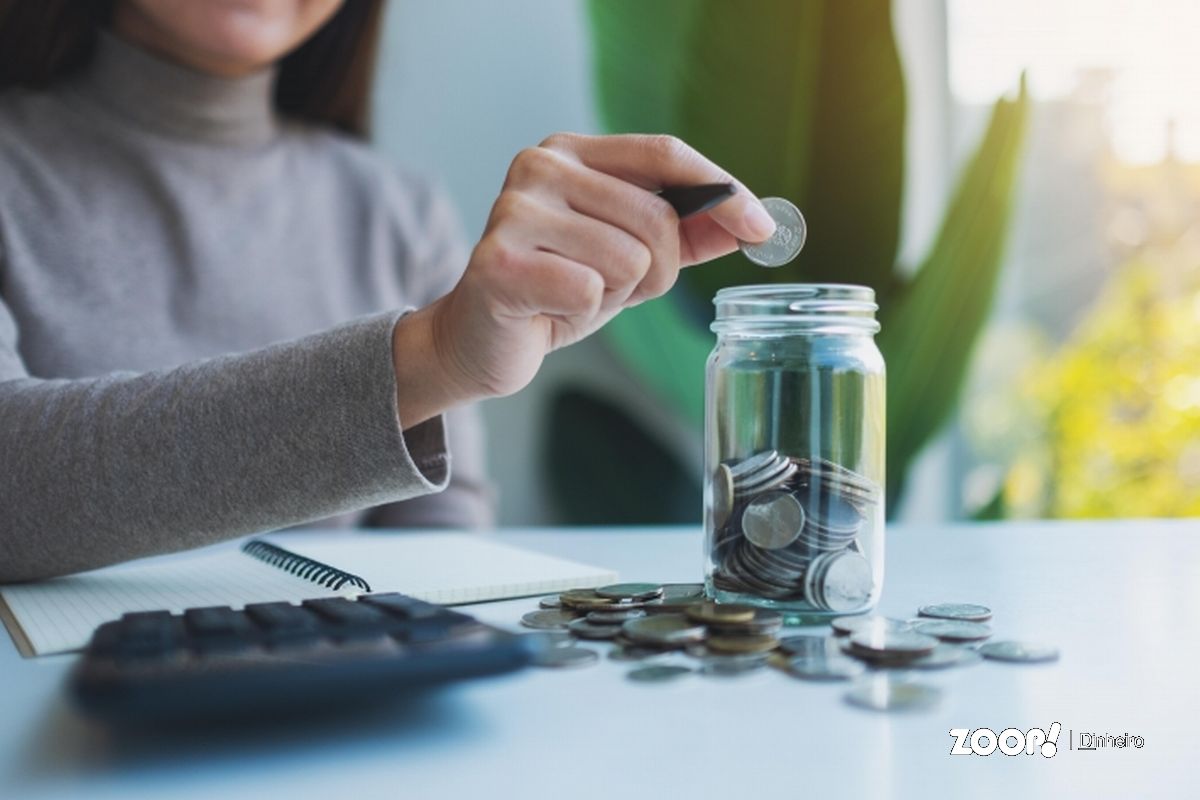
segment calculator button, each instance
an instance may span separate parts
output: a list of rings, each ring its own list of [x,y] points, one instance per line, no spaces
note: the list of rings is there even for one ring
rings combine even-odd
[[[335,597],[307,600],[303,601],[303,606],[328,621],[342,627],[381,629],[390,626],[394,620],[377,608],[342,598]]]
[[[177,640],[175,622],[169,612],[165,611],[127,613],[121,618],[118,628],[119,639],[115,643],[116,652],[120,655],[129,656],[145,656],[158,654],[169,650]]]
[[[396,617],[403,619],[422,619],[438,615],[443,609],[436,605],[417,600],[407,596],[396,593],[366,594],[360,597],[360,602],[380,608]]]

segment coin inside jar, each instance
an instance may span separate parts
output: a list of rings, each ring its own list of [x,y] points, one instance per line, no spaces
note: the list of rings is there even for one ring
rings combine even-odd
[[[806,224],[803,216],[797,207],[786,199],[775,197],[762,198],[763,206],[776,223],[776,230],[769,239],[760,243],[739,242],[740,251],[752,262],[762,267],[779,267],[791,261],[800,253],[806,239]]]
[[[790,493],[781,491],[772,491],[757,496],[747,505],[742,517],[742,529],[747,539],[760,548],[774,550],[788,546],[798,538],[805,525],[805,512],[799,501]]]

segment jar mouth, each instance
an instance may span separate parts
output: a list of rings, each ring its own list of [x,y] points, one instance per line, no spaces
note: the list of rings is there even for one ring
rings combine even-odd
[[[792,330],[811,332],[856,332],[873,334],[880,329],[874,315],[878,309],[873,288],[847,284],[759,284],[722,288],[713,299],[716,309],[716,317],[710,328],[716,333],[729,333],[741,330],[785,332]]]

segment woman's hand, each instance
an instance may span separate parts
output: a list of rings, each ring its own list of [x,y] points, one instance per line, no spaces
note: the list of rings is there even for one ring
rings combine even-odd
[[[763,241],[773,233],[775,224],[756,198],[740,186],[736,195],[708,212],[681,221],[669,204],[654,193],[661,187],[734,181],[730,176],[680,140],[665,136],[591,136],[557,134],[515,157],[484,232],[457,287],[434,304],[402,319],[397,328],[395,346],[401,419],[407,427],[466,400],[511,394],[532,380],[547,353],[590,335],[622,309],[661,295],[673,286],[681,267],[706,261],[735,250],[738,240]],[[414,355],[426,348],[435,363],[418,366],[425,374],[414,374]]]

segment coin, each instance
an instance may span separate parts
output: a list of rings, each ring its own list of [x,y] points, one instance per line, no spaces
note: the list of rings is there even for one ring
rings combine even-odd
[[[589,612],[586,617],[587,621],[596,624],[613,626],[618,625],[628,620],[646,616],[646,610],[636,609],[625,609],[612,611],[602,610]]]
[[[976,664],[982,661],[982,657],[974,650],[964,647],[944,643],[938,645],[934,650],[927,654],[905,662],[904,668],[931,669],[937,669],[958,666],[964,666]]]
[[[690,606],[685,612],[687,617],[697,622],[708,624],[731,624],[751,622],[755,617],[757,609],[751,606],[732,604],[724,604],[708,601]]]
[[[806,575],[805,596],[811,604],[818,608],[843,612],[862,607],[869,599],[874,586],[871,565],[862,555],[848,550],[824,553],[814,560]]]
[[[911,630],[913,625],[906,621],[873,615],[863,615],[861,616],[846,616],[833,619],[830,623],[836,635],[849,635],[860,631],[881,629],[896,632]]]
[[[599,587],[593,591],[599,597],[614,600],[647,600],[659,597],[663,594],[663,588],[660,584],[642,583],[622,583]]]
[[[872,710],[882,711],[903,710],[918,710],[932,707],[940,700],[941,691],[934,687],[914,682],[885,673],[868,675],[860,680],[845,694],[846,701],[853,705]]]
[[[580,647],[557,647],[536,651],[533,656],[532,663],[538,666],[555,668],[584,666],[597,662],[599,658],[597,651]]]
[[[744,635],[710,634],[706,640],[707,647],[711,650],[720,653],[742,654],[747,653],[764,653],[774,649],[778,646],[778,640],[771,634],[748,634]]]
[[[769,239],[761,243],[738,242],[741,251],[751,262],[764,267],[778,267],[791,261],[799,254],[806,240],[806,223],[799,209],[793,203],[781,198],[770,197],[761,199],[762,204],[776,223],[776,230]]]
[[[630,671],[627,675],[628,679],[637,682],[646,682],[657,683],[671,681],[691,674],[693,670],[689,667],[676,665],[652,665],[638,668]]]
[[[577,615],[567,610],[553,609],[544,609],[525,613],[521,619],[521,624],[526,627],[537,629],[565,629],[569,623],[576,619]]]
[[[783,670],[793,676],[811,680],[845,680],[857,677],[866,671],[866,666],[859,662],[841,655],[809,655],[792,657],[783,662]]]
[[[736,481],[754,472],[770,465],[780,456],[777,450],[767,450],[755,454],[729,467],[732,478]]]
[[[942,619],[930,619],[922,621],[914,622],[912,626],[914,631],[946,641],[975,641],[985,639],[992,635],[992,628],[986,624],[962,620]]]
[[[743,635],[775,635],[781,630],[783,623],[783,615],[771,609],[755,609],[753,618],[749,621],[713,623],[706,623],[709,634],[738,636]]]
[[[715,471],[712,483],[712,509],[714,526],[719,529],[725,525],[729,518],[733,507],[734,487],[732,474],[728,466],[720,464]]]
[[[805,524],[805,512],[799,501],[789,492],[771,491],[757,496],[747,505],[742,517],[742,528],[748,540],[760,548],[773,550],[785,547],[796,540]]]
[[[938,640],[932,637],[909,631],[892,631],[884,629],[868,629],[850,635],[849,643],[853,651],[867,656],[878,655],[889,657],[915,657],[932,651],[938,645]]]
[[[574,640],[567,632],[556,630],[543,630],[533,633],[521,634],[522,640],[528,643],[532,648],[545,648],[573,646]]]
[[[622,632],[617,625],[607,624],[598,624],[583,618],[572,621],[568,626],[570,633],[578,637],[586,639],[613,639]]]
[[[561,598],[557,595],[552,595],[550,596],[544,597],[539,600],[539,607],[543,609],[557,609],[562,607]]]
[[[587,611],[594,610],[613,610],[639,607],[640,603],[632,602],[620,602],[611,598],[602,597],[593,590],[589,589],[577,589],[561,593],[560,597],[563,607]]]
[[[926,617],[983,622],[989,620],[992,616],[991,609],[982,605],[966,603],[942,603],[922,606],[919,610],[919,615]]]
[[[662,602],[678,601],[690,599],[703,599],[705,594],[704,588],[703,584],[695,583],[680,583],[676,584],[663,584],[663,594],[661,598]]]
[[[639,644],[648,644],[661,647],[676,647],[703,640],[705,635],[704,627],[695,623],[682,614],[672,614],[668,613],[630,620],[622,624],[622,631],[626,637]]]
[[[1048,662],[1057,660],[1060,655],[1059,650],[1055,647],[1038,643],[1008,640],[985,643],[978,648],[979,654],[988,659],[1011,662],[1030,663]]]

